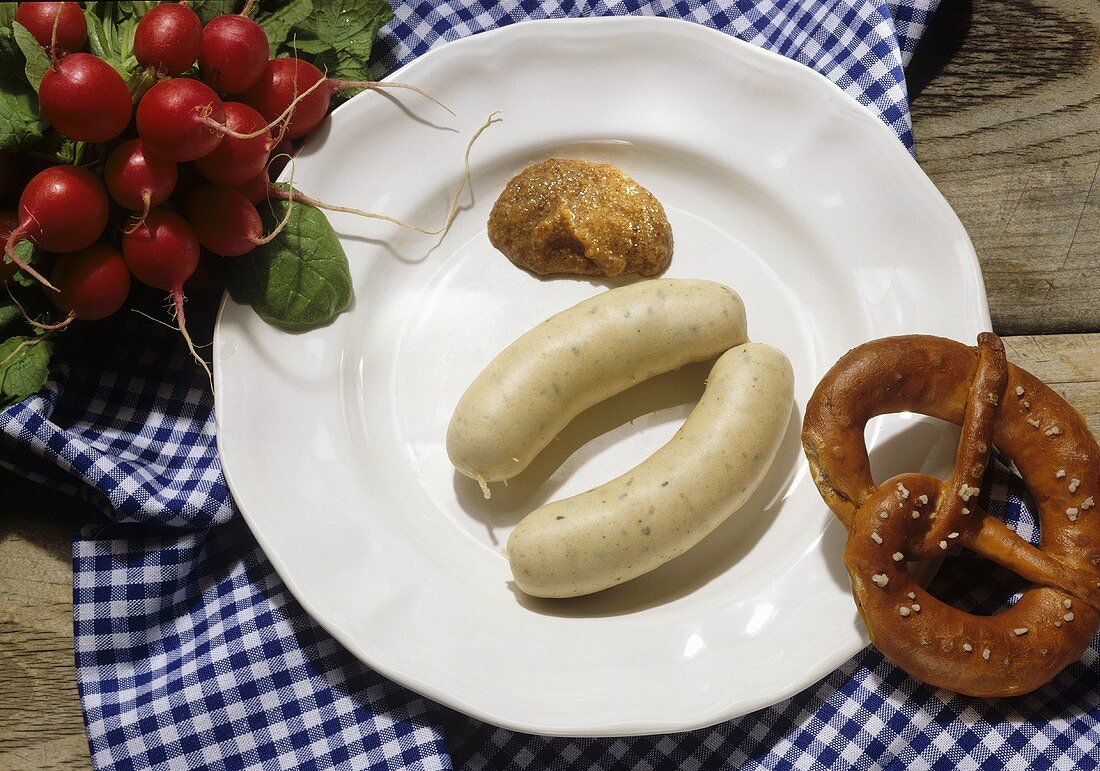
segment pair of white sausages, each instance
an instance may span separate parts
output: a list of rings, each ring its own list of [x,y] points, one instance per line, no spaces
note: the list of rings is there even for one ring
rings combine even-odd
[[[447,451],[456,468],[482,485],[515,477],[578,413],[652,376],[721,355],[711,371],[704,394],[677,434],[651,457],[627,473],[586,493],[545,505],[524,518],[509,537],[507,553],[517,587],[532,596],[567,597],[597,592],[644,574],[691,548],[744,504],[766,475],[783,436],[793,404],[793,373],[786,355],[772,347],[748,342],[743,303],[734,291],[718,283],[696,280],[658,279],[609,290],[552,317],[515,340],[488,365],[459,400],[448,430]]]

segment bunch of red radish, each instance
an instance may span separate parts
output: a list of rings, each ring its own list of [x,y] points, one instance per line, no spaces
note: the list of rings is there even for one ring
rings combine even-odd
[[[17,215],[0,212],[0,230],[8,259],[42,283],[48,296],[66,317],[54,329],[78,319],[90,321],[111,315],[125,304],[132,278],[170,294],[178,325],[198,361],[184,323],[183,286],[200,265],[200,247],[217,256],[239,257],[275,236],[265,233],[256,205],[270,196],[288,197],[269,183],[268,167],[273,155],[293,151],[289,141],[307,134],[323,120],[335,91],[380,84],[331,80],[310,63],[291,57],[269,58],[269,41],[263,28],[243,13],[218,16],[203,26],[195,12],[184,4],[166,3],[152,8],[137,24],[133,51],[139,64],[155,74],[155,83],[135,101],[124,78],[105,60],[81,51],[88,37],[84,14],[76,2],[23,2],[14,16],[47,51],[51,63],[39,86],[40,114],[56,131],[70,139],[100,146],[99,161],[86,167],[61,164],[44,169],[27,182],[19,198]],[[16,254],[15,246],[26,239],[48,254],[52,265],[48,279]],[[182,164],[189,164],[201,179],[184,190],[177,190]],[[13,268],[0,262],[0,282],[5,281]],[[183,76],[197,65],[197,77]],[[112,201],[117,215],[111,229]]]

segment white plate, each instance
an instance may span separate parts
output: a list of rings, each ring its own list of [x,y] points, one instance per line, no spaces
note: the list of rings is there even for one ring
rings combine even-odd
[[[549,735],[608,735],[679,731],[708,725],[776,702],[823,677],[865,644],[840,557],[844,537],[814,489],[798,441],[799,421],[814,385],[837,357],[862,340],[921,331],[969,341],[990,325],[979,268],[969,239],[951,209],[886,126],[821,76],[793,62],[698,25],[649,17],[523,23],[442,46],[393,75],[439,96],[458,113],[456,120],[411,93],[362,94],[337,110],[297,162],[296,186],[316,197],[426,223],[442,220],[468,137],[493,109],[504,114],[473,149],[473,195],[442,242],[351,216],[331,215],[351,262],[355,306],[326,328],[292,335],[263,324],[250,309],[227,301],[219,320],[215,344],[218,433],[222,461],[235,499],[270,560],[304,607],[349,650],[383,674],[433,699],[498,725]],[[603,281],[538,279],[513,267],[486,239],[486,214],[508,178],[530,163],[556,155],[615,162],[665,204],[676,238],[670,277],[706,277],[735,287],[746,303],[752,338],[783,348],[795,365],[797,405],[777,462],[752,502],[692,552],[637,581],[589,598],[547,603],[516,596],[500,548],[517,519],[546,500],[577,493],[627,470],[669,439],[700,392],[705,371],[694,366],[639,386],[576,420],[527,472],[486,504],[474,483],[454,473],[444,451],[445,432],[454,404],[470,381],[501,348],[538,321],[606,288]],[[921,469],[943,428],[904,416],[879,423],[868,432],[879,474]]]

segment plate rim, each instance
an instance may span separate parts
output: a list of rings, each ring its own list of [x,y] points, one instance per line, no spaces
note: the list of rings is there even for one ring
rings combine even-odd
[[[986,288],[975,248],[958,215],[889,125],[865,105],[817,70],[787,57],[698,22],[660,16],[636,15],[613,15],[596,17],[562,18],[524,20],[441,43],[386,76],[383,81],[398,80],[408,70],[443,49],[473,47],[493,38],[525,34],[524,29],[555,27],[561,28],[634,26],[650,28],[648,34],[660,34],[660,28],[677,28],[719,40],[808,82],[823,84],[833,97],[841,96],[851,115],[859,115],[859,120],[889,139],[890,152],[922,190],[926,200],[940,210],[956,232],[953,237],[964,249],[956,256],[960,268],[969,268],[979,304],[974,310],[983,329],[991,328]],[[481,721],[510,730],[551,736],[596,738],[653,735],[697,730],[710,727],[783,701],[813,685],[802,682],[787,685],[769,695],[740,700],[736,707],[721,709],[695,720],[634,722],[591,725],[581,729],[574,725],[537,725],[486,710],[411,673],[391,667],[375,659],[336,622],[317,609],[297,582],[249,509],[233,496],[234,463],[221,453],[219,441],[219,459],[232,500],[271,565],[294,598],[310,617],[352,655],[383,677],[441,705],[452,708]],[[223,317],[233,300],[226,291],[218,308],[213,339],[215,436],[224,435],[222,411],[224,366],[219,366],[226,346]],[[867,645],[848,647],[841,646],[821,659],[814,683],[833,672]],[[364,91],[331,111],[334,116],[352,102],[369,96]]]

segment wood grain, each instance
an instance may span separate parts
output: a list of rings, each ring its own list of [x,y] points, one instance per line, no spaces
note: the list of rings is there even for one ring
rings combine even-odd
[[[79,528],[84,504],[0,470],[0,490],[4,491],[0,512],[0,719],[0,769],[87,769],[91,767],[76,685],[72,632],[72,592],[71,539]]]
[[[1041,378],[1079,411],[1086,420],[1094,436],[1100,437],[1100,334],[1095,333],[1084,335],[1056,335],[1009,337],[1004,339],[1008,356],[1011,361]]]
[[[1100,13],[1097,0],[944,0],[936,31],[913,59],[916,67],[912,112],[920,163],[953,206],[970,234],[982,264],[995,328],[1002,335],[1100,330],[1100,259]]]

